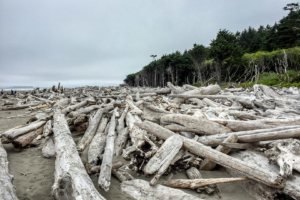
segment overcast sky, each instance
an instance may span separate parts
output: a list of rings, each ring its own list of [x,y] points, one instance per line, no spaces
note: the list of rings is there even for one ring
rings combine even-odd
[[[134,73],[140,70],[152,60],[150,55],[155,54],[159,57],[165,54],[192,48],[194,43],[201,44],[208,46],[215,37],[219,29],[227,29],[233,32],[240,31],[250,26],[257,28],[261,25],[273,24],[288,13],[282,9],[290,0],[159,0],[112,0],[108,1],[96,0],[74,0],[70,1],[54,0],[0,0],[0,86],[20,86],[49,87],[60,82],[64,86],[102,85],[100,86],[117,85],[122,83],[127,74]]]

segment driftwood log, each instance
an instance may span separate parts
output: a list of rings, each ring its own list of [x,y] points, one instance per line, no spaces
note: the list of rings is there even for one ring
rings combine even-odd
[[[76,146],[73,140],[66,120],[63,113],[61,115],[60,110],[56,110],[54,117],[54,124],[53,128],[55,144],[56,155],[55,170],[55,182],[52,188],[53,192],[52,193],[53,197],[58,200],[73,199],[89,199],[102,200],[106,199],[99,194],[90,178],[86,172],[85,168],[77,152]]]
[[[108,191],[110,186],[111,180],[110,182],[111,178],[112,162],[114,150],[114,138],[116,125],[115,121],[115,117],[117,110],[117,108],[116,107],[111,118],[109,129],[106,142],[106,146],[105,149],[101,166],[101,169],[98,181],[98,186],[106,191]]]
[[[96,132],[103,114],[107,112],[108,112],[114,108],[113,106],[108,106],[108,107],[100,109],[96,112],[94,116],[90,117],[90,120],[89,125],[84,135],[79,143],[78,142],[77,149],[80,154],[81,153],[82,153],[87,146],[88,145],[89,145],[95,135]]]
[[[183,141],[183,148],[199,156],[207,158],[216,163],[227,168],[234,170],[249,178],[263,183],[272,187],[279,188],[285,188],[285,182],[283,178],[279,176],[274,173],[258,167],[254,167],[246,163],[215,150],[212,149],[194,140],[189,139],[182,136],[180,136]],[[145,121],[142,123],[135,122],[135,125],[155,135],[161,139],[165,140],[175,134],[175,133],[164,128],[158,125],[148,121]]]
[[[183,144],[182,140],[181,140],[180,136],[176,135],[174,135],[167,139],[164,143],[159,149],[156,153],[149,161],[143,170],[146,174],[153,174],[157,172],[156,174],[150,182],[151,186],[155,185],[159,179],[164,173],[167,169],[181,148]]]
[[[38,136],[42,134],[43,132],[43,127],[41,127],[37,129],[29,132],[14,139],[12,142],[14,146],[19,148],[24,147],[30,143],[32,141]]]
[[[134,179],[136,180],[125,181],[121,183],[121,190],[128,195],[133,198],[137,200],[172,200],[176,199],[189,200],[202,200],[202,199],[186,193],[180,190],[176,189],[174,189],[160,185],[151,186],[150,187],[149,182],[142,180],[138,179]]]
[[[97,130],[96,134],[92,140],[89,146],[88,155],[88,162],[91,166],[95,166],[99,163],[100,159],[100,155],[104,152],[104,149],[106,144],[107,134],[105,133],[105,129],[107,124],[108,118],[104,117],[103,117]]]
[[[0,140],[0,198],[4,200],[18,200],[17,196],[16,195],[15,187],[13,185],[13,176],[9,174],[8,165],[7,154]]]

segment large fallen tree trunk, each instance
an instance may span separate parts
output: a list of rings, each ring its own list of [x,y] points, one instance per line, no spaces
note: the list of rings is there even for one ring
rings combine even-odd
[[[37,129],[25,134],[18,137],[14,139],[12,143],[13,143],[14,147],[19,147],[17,148],[25,147],[27,145],[37,137],[37,136],[42,134],[43,132],[43,127],[41,127]]]
[[[146,174],[153,174],[157,172],[156,174],[150,182],[151,186],[155,185],[159,179],[167,169],[181,148],[183,144],[181,139],[179,135],[174,135],[167,139],[164,143],[159,149],[156,153],[149,161],[146,165],[143,170]]]
[[[213,169],[217,165],[216,163],[211,161],[207,158],[205,158],[201,163],[200,169],[202,170],[206,170],[208,171]],[[220,145],[214,150],[216,150],[225,154],[228,154],[230,152],[231,148],[224,146]],[[233,143],[237,142],[238,138],[235,134],[231,134],[233,135],[229,135],[228,138],[226,138],[223,142],[229,143]]]
[[[46,123],[46,121],[37,121],[35,122],[34,122],[24,127],[19,128],[14,130],[11,132],[7,132],[3,133],[4,136],[10,139],[13,139],[17,137],[25,134],[29,132],[37,129]]]
[[[272,172],[256,167],[251,166],[246,163],[215,150],[200,143],[194,140],[190,139],[180,136],[183,141],[183,147],[189,151],[199,156],[207,158],[215,162],[220,165],[230,169],[235,170],[240,173],[249,178],[263,183],[272,187],[279,188],[284,188],[285,182],[283,178],[279,176]],[[164,128],[154,123],[147,121],[145,121],[142,123],[135,122],[134,124],[139,127],[155,135],[161,139],[165,140],[175,134],[175,133]]]
[[[212,119],[210,120],[221,124],[227,127],[233,131],[233,132],[244,131],[260,129],[265,129],[274,128],[280,126],[285,126],[300,125],[300,118],[295,118],[291,119],[263,119],[246,121],[230,120]]]
[[[56,110],[54,117],[54,126],[53,128],[55,144],[56,153],[55,172],[55,182],[52,188],[53,192],[52,193],[54,198],[57,200],[75,199],[77,200],[86,199],[105,200],[98,192],[94,186],[92,181],[86,172],[85,168],[77,152],[76,146],[72,138],[67,122],[64,117],[64,115],[60,113],[60,110]]]
[[[78,109],[82,107],[87,105],[87,100],[85,100],[81,102],[74,105],[69,106],[66,108],[62,110],[63,115],[64,114],[67,114],[67,112],[70,112],[76,109]]]
[[[191,132],[198,133],[196,134],[212,135],[220,133],[226,133],[233,132],[228,128],[224,127],[224,126],[211,121],[206,119],[203,119],[187,115],[177,114],[168,114],[170,115],[165,115],[161,117],[161,124],[165,124],[163,125],[170,124],[181,125],[187,128],[189,128],[185,131]],[[180,131],[184,131],[184,128],[183,130]]]
[[[145,102],[143,102],[143,111],[141,117],[144,119],[154,122],[158,123],[160,122],[160,118],[165,115],[170,114],[172,113],[167,111],[166,111],[154,106],[149,103]]]
[[[78,110],[70,112],[68,115],[68,117],[73,118],[79,116],[81,114],[85,114],[90,112],[96,109],[102,108],[101,107],[101,105],[93,105],[91,106],[87,106],[89,107],[82,108]]]
[[[89,125],[84,135],[79,143],[78,142],[77,149],[80,154],[81,153],[82,153],[87,146],[88,145],[89,145],[95,135],[96,132],[103,114],[107,112],[108,112],[114,108],[112,105],[105,108],[99,109],[95,114],[95,115],[90,117],[90,120]]]
[[[117,110],[117,108],[115,108],[114,112],[111,118],[109,129],[107,137],[106,145],[105,149],[101,166],[101,169],[98,181],[98,186],[106,191],[108,191],[110,186],[111,181],[111,176],[112,164],[114,149],[114,145],[115,125],[115,117]]]
[[[7,154],[0,140],[0,199],[7,200],[18,200],[17,195],[16,197],[15,189],[12,183],[13,183],[13,176],[9,174],[7,155]]]
[[[88,162],[91,166],[95,166],[99,163],[100,159],[100,156],[103,152],[105,147],[107,136],[107,135],[104,131],[106,127],[108,119],[108,118],[105,117],[104,119],[103,117],[98,128],[96,134],[92,140],[89,146],[88,155]]]
[[[197,197],[186,193],[180,190],[176,189],[174,189],[160,185],[151,186],[150,187],[149,182],[142,180],[138,179],[134,179],[136,180],[125,181],[121,183],[121,190],[128,195],[133,198],[137,200],[173,200],[177,199],[188,200],[203,200]]]
[[[300,181],[300,174],[296,174],[292,177],[286,179],[286,185],[283,189],[279,189],[273,188],[261,183],[255,181],[239,182],[242,186],[250,195],[256,199],[265,200],[277,200],[280,195],[282,197],[279,199],[300,199],[300,187],[299,189]],[[279,173],[278,167],[270,163],[268,159],[260,153],[252,150],[247,150],[245,151],[234,152],[230,154],[230,155],[245,162],[255,166],[258,166],[267,170],[275,171],[275,173]],[[241,174],[231,169],[226,169],[233,177],[237,177],[241,176]]]
[[[218,93],[222,90],[221,89],[219,85],[209,85],[209,86],[187,91],[182,93],[181,95],[213,95]],[[173,100],[175,101],[174,102],[178,104],[183,103],[185,99],[183,98],[177,98]]]
[[[280,169],[280,175],[284,177],[287,177],[292,176],[293,169],[299,172],[300,172],[300,141],[296,139],[289,139],[285,140],[279,140],[275,141],[268,146],[272,146],[272,148],[265,151],[265,156],[266,154],[270,161],[275,162],[279,165]]]
[[[45,158],[51,158],[55,156],[55,146],[52,140],[52,139],[49,138],[44,145],[42,149],[42,153]]]
[[[41,103],[31,103],[33,104],[22,105],[13,107],[1,108],[1,110],[18,110],[28,108],[30,107],[39,105]]]
[[[199,187],[216,184],[233,182],[248,181],[249,179],[245,177],[242,177],[238,178],[223,178],[205,179],[175,179],[163,181],[160,181],[159,184],[164,185],[169,187],[178,188],[184,188],[195,189]]]
[[[129,108],[127,104],[126,107],[123,112],[121,116],[118,121],[117,130],[118,135],[115,142],[114,152],[115,156],[120,156],[122,153],[122,151],[126,144],[126,142],[128,138],[128,128],[125,128],[125,118],[127,114]]]
[[[238,142],[244,142],[244,143],[265,141],[272,140],[285,139],[292,138],[296,138],[300,137],[300,127],[298,126],[282,126],[284,127],[280,127],[269,129],[263,129],[248,131],[235,132],[223,134],[213,135],[202,137],[197,138],[197,141],[208,146],[216,147],[217,146],[225,140],[229,135],[233,135],[234,134],[238,136]]]

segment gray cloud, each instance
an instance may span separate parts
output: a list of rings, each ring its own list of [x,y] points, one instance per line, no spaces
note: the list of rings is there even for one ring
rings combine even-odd
[[[117,85],[123,81],[127,74],[136,72],[140,70],[151,61],[150,55],[155,54],[159,57],[167,53],[171,53],[177,50],[182,51],[191,48],[194,43],[209,45],[210,41],[215,38],[219,29],[227,29],[233,32],[241,31],[249,26],[257,28],[261,25],[273,24],[287,14],[282,8],[290,1],[274,0],[226,0],[202,1],[196,0],[182,1],[168,1],[164,0],[142,1],[138,0],[122,1],[82,1],[76,0],[63,2],[55,0],[50,1],[30,0],[15,1],[7,0],[1,0],[0,5],[0,85],[16,85],[51,86],[59,81],[65,86],[92,85]]]

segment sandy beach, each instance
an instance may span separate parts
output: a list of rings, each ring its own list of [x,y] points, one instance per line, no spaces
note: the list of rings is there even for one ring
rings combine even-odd
[[[41,150],[37,147],[25,148],[20,150],[14,148],[12,144],[5,144],[4,146],[8,154],[9,168],[10,172],[14,177],[14,185],[16,188],[16,194],[20,200],[49,200],[53,199],[51,196],[51,188],[54,182],[55,162],[55,158],[51,159],[43,158]],[[223,200],[252,200],[253,198],[243,190],[243,188],[237,183],[218,184]],[[4,118],[24,114],[28,110],[24,110],[14,111],[0,111],[0,133],[3,133],[4,131],[25,123],[31,117],[6,119]],[[114,176],[112,179],[110,190],[107,192],[97,187],[97,182],[98,178],[97,175],[90,175],[91,178],[99,192],[108,200],[128,200],[132,199],[120,191],[119,187],[120,183]],[[204,178],[213,178],[230,177],[224,168],[219,167],[213,171],[200,171]],[[184,189],[185,192],[207,200],[216,200],[220,198],[216,194],[210,195],[196,193],[196,191]],[[173,179],[183,178],[187,178],[184,172],[179,172],[174,175]],[[150,181],[151,177],[147,178],[143,176],[137,177],[136,172],[129,172],[136,178]],[[81,157],[83,161],[87,161],[87,151],[86,149]],[[124,162],[128,162],[119,156],[118,160]]]

